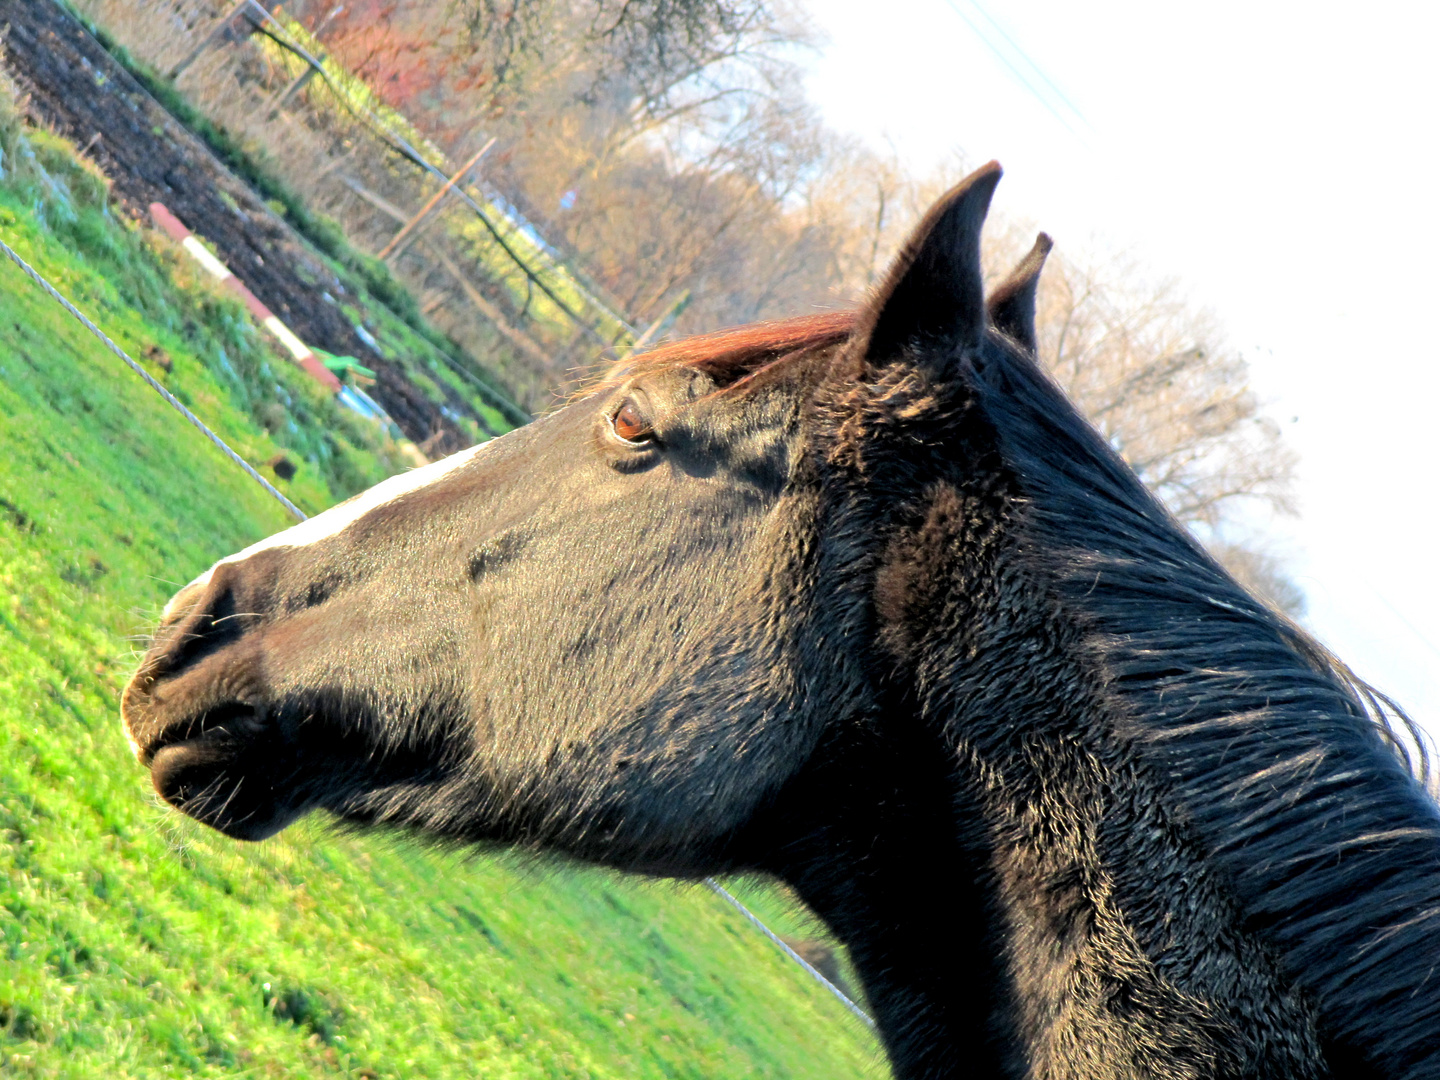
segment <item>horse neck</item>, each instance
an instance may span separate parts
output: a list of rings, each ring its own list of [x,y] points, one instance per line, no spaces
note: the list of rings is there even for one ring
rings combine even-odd
[[[895,446],[844,442],[865,424],[836,424],[834,520],[826,531],[851,628],[867,626],[877,695],[863,723],[846,724],[768,821],[771,857],[758,863],[788,879],[850,947],[901,1078],[967,1073],[1045,1077],[1365,1076],[1364,1058],[1396,1077],[1431,1076],[1440,1060],[1440,979],[1434,978],[1432,924],[1440,924],[1440,816],[1386,746],[1343,673],[1240,590],[1165,513],[1039,375],[1010,387],[981,413],[940,409],[934,434]]]
[[[1097,737],[1111,722],[1065,642],[1011,614],[986,642],[944,630],[952,620],[934,611],[929,633],[912,635],[907,656],[880,692],[874,719],[827,749],[777,810],[782,853],[768,867],[787,879],[849,948],[896,1071],[902,1080],[958,1075],[1070,1078],[1269,1075],[1299,1078],[1325,1075],[1313,1016],[1262,943],[1242,930],[1243,917],[1157,784],[1148,784],[1134,758]],[[1019,655],[1024,674],[1007,684],[994,673],[1015,669]]]
[[[1342,678],[1206,564],[1162,598],[1151,579],[1116,597],[1089,580],[1066,595],[1045,591],[1002,528],[954,543],[954,529],[976,520],[962,494],[947,504],[942,492],[909,548],[893,546],[875,581],[880,724],[828,782],[856,807],[836,815],[810,863],[790,878],[850,946],[902,1078],[940,1076],[956,1070],[1053,1078],[1207,1076],[1359,1077],[1432,1075],[1440,1010],[1429,931],[1440,899],[1440,832],[1434,807],[1398,765]],[[1173,628],[1208,624],[1217,605],[1238,615],[1182,649]],[[1317,857],[1318,832],[1338,858]]]
[[[1058,693],[1082,690],[1074,710],[1095,722],[1085,725],[1102,771],[1123,781],[1113,787],[1120,820],[1140,801],[1157,807],[1187,851],[1246,929],[1261,939],[1312,1004],[1333,1076],[1363,1075],[1360,1058],[1392,1080],[1440,1076],[1440,983],[1433,960],[1440,920],[1440,816],[1434,802],[1403,766],[1371,694],[1305,636],[1254,601],[1172,520],[1108,445],[1080,418],[1033,362],[991,365],[982,381],[983,413],[996,435],[998,454],[1024,494],[1012,520],[1016,575],[1041,584],[1054,663],[1031,666],[1070,675],[1051,686]],[[1193,903],[1191,879],[1155,881],[1150,903]],[[1149,862],[1141,830],[1117,838],[1146,871],[1166,866]]]
[[[1023,593],[1003,527],[976,526],[994,493],[942,488],[932,494],[929,514],[881,559],[874,587],[877,693],[873,717],[824,749],[777,813],[780,855],[767,867],[787,878],[850,948],[899,1078],[959,1074],[1059,1078],[1267,1075],[1301,1078],[1326,1074],[1314,1016],[1266,946],[1244,928],[1244,916],[1163,783],[1115,732],[1122,722],[1080,629],[1054,617],[1055,606]]]
[[[989,888],[991,854],[977,805],[956,785],[951,753],[937,732],[918,723],[914,712],[883,708],[884,720],[846,725],[841,736],[826,743],[741,844],[755,866],[787,881],[848,949],[897,1078],[1014,1075],[1012,1043],[997,1028],[1005,979],[994,932],[993,889]]]

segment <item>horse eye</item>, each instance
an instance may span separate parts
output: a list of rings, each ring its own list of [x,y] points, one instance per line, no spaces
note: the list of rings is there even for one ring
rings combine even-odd
[[[616,435],[624,441],[634,443],[650,441],[653,437],[653,427],[643,416],[633,401],[627,400],[612,418],[612,426]]]

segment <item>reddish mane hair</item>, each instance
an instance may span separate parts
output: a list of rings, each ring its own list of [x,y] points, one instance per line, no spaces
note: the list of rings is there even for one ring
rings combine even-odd
[[[857,319],[854,311],[836,311],[781,320],[755,323],[683,339],[616,362],[596,383],[585,389],[585,394],[605,389],[637,375],[683,367],[697,368],[715,379],[722,388],[731,386],[778,362],[840,344],[850,337]]]

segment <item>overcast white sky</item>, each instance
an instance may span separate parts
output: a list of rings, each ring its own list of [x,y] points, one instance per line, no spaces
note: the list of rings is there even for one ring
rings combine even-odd
[[[1440,8],[1433,4],[1245,3],[1223,0],[1191,6],[1134,0],[887,0],[806,0],[814,22],[829,39],[810,71],[809,91],[831,126],[898,153],[919,174],[959,149],[976,164],[995,157],[1007,168],[994,205],[1051,231],[1060,245],[1105,245],[1133,252],[1159,275],[1180,277],[1197,303],[1214,309],[1251,361],[1255,384],[1301,455],[1301,519],[1285,526],[1280,544],[1309,599],[1308,625],[1338,654],[1440,736],[1440,583],[1435,562],[1440,335],[1435,316],[1440,293],[1440,183],[1436,147],[1440,131]],[[1035,93],[984,43],[973,22],[1024,72],[1026,68],[1000,34],[1002,29],[1054,86],[1028,71]]]

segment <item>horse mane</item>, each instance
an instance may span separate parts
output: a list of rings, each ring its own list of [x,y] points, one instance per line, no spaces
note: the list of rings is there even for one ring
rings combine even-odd
[[[997,341],[975,366],[976,393],[1001,443],[1001,457],[1017,477],[1025,504],[1019,523],[1022,556],[1076,626],[1102,677],[1118,736],[1129,739],[1184,806],[1234,888],[1251,927],[1267,938],[1292,976],[1316,1002],[1328,1033],[1364,1054],[1384,1075],[1417,1079],[1440,1072],[1440,808],[1423,787],[1429,770],[1424,738],[1400,710],[1353,675],[1298,627],[1248,594],[1172,516],[1077,411],[1036,361]]]
[[[713,378],[722,389],[734,387],[773,365],[840,344],[850,337],[858,315],[852,310],[842,310],[750,324],[685,338],[615,362],[592,384],[581,389],[584,396],[609,388],[638,375],[682,368],[698,369]]]

